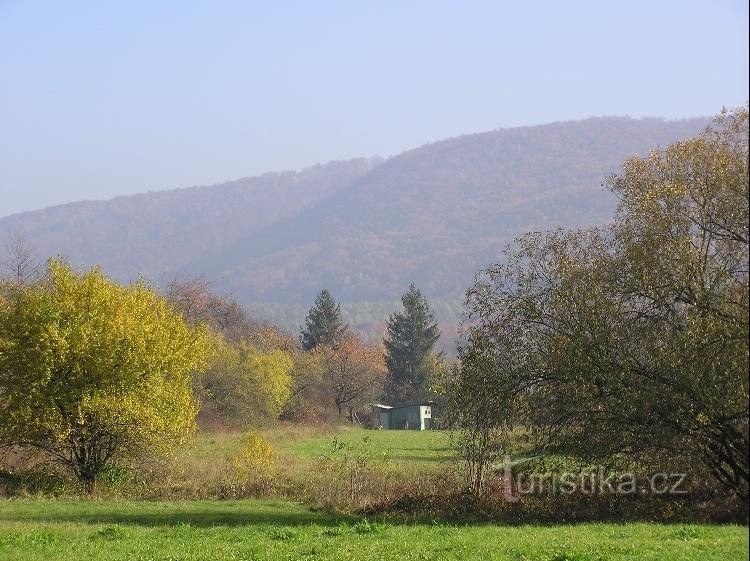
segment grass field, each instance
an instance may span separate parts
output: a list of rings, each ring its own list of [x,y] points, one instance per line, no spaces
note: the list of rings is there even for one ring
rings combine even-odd
[[[0,560],[82,561],[87,560],[372,560],[424,559],[435,560],[593,561],[616,560],[746,560],[748,548],[747,527],[738,526],[637,523],[619,524],[535,525],[469,524],[458,525],[423,518],[375,517],[325,513],[288,500],[120,500],[117,493],[104,492],[98,500],[32,498],[0,502]],[[334,438],[353,454],[365,453],[373,470],[362,475],[367,479],[375,477],[373,485],[392,485],[397,491],[404,481],[426,474],[425,483],[444,479],[454,459],[447,432],[375,431],[288,426],[264,430],[262,435],[276,448],[289,486],[318,482],[317,495],[327,492],[326,485],[343,486],[335,481],[342,474],[321,472],[321,456],[332,455]],[[207,498],[220,497],[233,460],[244,446],[242,433],[199,434],[171,460],[152,489],[141,496]],[[120,496],[133,497],[134,487],[125,484]],[[306,499],[315,504],[314,494]],[[302,494],[283,495],[304,498]]]
[[[361,560],[539,560],[543,561],[672,560],[728,561],[747,559],[747,528],[736,526],[719,526],[635,524],[585,524],[570,526],[514,526],[480,525],[454,526],[438,524],[380,523],[359,518],[327,515],[290,502],[247,500],[240,501],[130,502],[108,501],[8,501],[0,504],[0,558],[5,561],[24,560],[64,561],[93,560]]]
[[[411,478],[440,473],[455,467],[448,433],[440,431],[379,431],[347,428],[283,426],[263,430],[261,434],[277,451],[283,479],[297,482],[298,486],[305,480],[321,475],[320,459],[326,457],[339,461],[344,454],[334,452],[334,438],[346,447],[347,453],[363,455],[373,470],[386,477],[403,481],[406,476]],[[156,498],[216,498],[222,496],[218,489],[232,477],[232,463],[241,453],[243,446],[243,433],[198,433],[169,463],[168,468],[161,470],[155,482],[156,492],[145,496]]]
[[[291,426],[263,430],[260,435],[272,444],[279,454],[301,460],[315,460],[329,452],[334,438],[345,444],[367,450],[375,461],[388,462],[405,465],[431,466],[451,460],[454,456],[448,431],[382,431],[340,427],[336,430],[295,427]],[[192,458],[210,457],[215,461],[217,457],[230,457],[238,452],[241,447],[242,433],[198,433],[177,457]]]
[[[400,467],[406,465],[419,467],[421,469],[438,467],[455,457],[451,447],[448,433],[444,431],[412,431],[366,430],[356,429],[342,431],[335,435],[336,439],[342,443],[368,452],[373,461],[393,464]],[[279,448],[280,452],[291,454],[297,457],[313,459],[330,449],[333,437],[329,435],[324,437],[304,438],[283,443]]]

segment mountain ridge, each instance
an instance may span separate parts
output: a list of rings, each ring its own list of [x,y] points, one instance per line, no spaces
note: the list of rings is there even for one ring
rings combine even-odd
[[[80,205],[102,203],[108,203],[122,199],[158,194],[197,190],[219,188],[240,182],[287,174],[301,174],[307,171],[334,164],[344,163],[360,160],[373,160],[383,163],[393,158],[439,144],[470,137],[475,137],[500,132],[518,131],[519,130],[600,120],[647,121],[652,121],[669,124],[690,121],[697,121],[707,124],[711,117],[701,116],[671,119],[650,116],[644,117],[632,117],[625,115],[603,115],[587,117],[582,119],[569,119],[534,125],[522,125],[510,127],[499,127],[473,133],[465,133],[425,143],[392,156],[387,157],[376,155],[331,160],[325,163],[318,163],[301,167],[267,171],[257,175],[245,176],[239,178],[220,181],[208,184],[199,184],[161,189],[150,189],[140,192],[123,195],[118,195],[105,199],[84,199],[54,204],[38,208],[20,211],[0,216],[0,221],[11,218],[72,205]]]
[[[615,198],[600,187],[610,173],[617,173],[626,158],[701,132],[709,119],[699,118],[666,121],[658,118],[595,117],[587,119],[487,131],[428,143],[388,158],[355,158],[311,166],[298,171],[272,172],[208,186],[195,186],[116,197],[105,201],[81,201],[0,217],[0,238],[11,232],[23,235],[45,256],[63,254],[75,265],[99,264],[117,280],[127,281],[142,273],[162,286],[175,277],[204,275],[243,304],[267,303],[300,309],[324,286],[343,302],[392,302],[413,281],[431,298],[454,302],[469,284],[475,272],[499,257],[501,250],[514,236],[529,230],[593,225],[610,219]]]

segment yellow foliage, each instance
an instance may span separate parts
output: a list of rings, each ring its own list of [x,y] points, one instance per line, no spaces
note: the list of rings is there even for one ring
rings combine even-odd
[[[109,279],[97,268],[79,274],[62,262],[49,261],[46,279],[38,284],[20,287],[0,305],[0,394],[3,400],[0,409],[0,440],[19,442],[51,451],[76,470],[81,460],[73,450],[91,447],[92,455],[105,462],[117,451],[165,450],[185,440],[194,428],[197,404],[192,394],[192,374],[205,364],[209,349],[205,330],[189,328],[178,314],[142,280],[126,286],[120,285]],[[103,466],[94,465],[87,468],[95,471]],[[97,446],[105,446],[104,451],[95,452]]]
[[[276,453],[271,445],[261,437],[256,430],[251,430],[246,435],[243,442],[243,448],[240,456],[234,460],[233,464],[238,477],[244,481],[263,481],[270,482],[274,480],[278,473],[278,462]]]
[[[208,401],[230,421],[241,425],[245,425],[265,419],[276,419],[291,395],[293,359],[289,353],[280,349],[264,351],[249,343],[243,341],[235,344],[227,342],[217,335],[212,342],[214,357],[201,382],[203,399]]]

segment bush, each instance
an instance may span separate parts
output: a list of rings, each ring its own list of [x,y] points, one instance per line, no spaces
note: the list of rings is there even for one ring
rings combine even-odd
[[[237,477],[240,483],[245,489],[258,494],[267,494],[276,484],[278,477],[278,461],[276,452],[270,444],[262,438],[256,430],[250,430],[243,440],[244,445],[240,456],[234,459],[233,466]]]

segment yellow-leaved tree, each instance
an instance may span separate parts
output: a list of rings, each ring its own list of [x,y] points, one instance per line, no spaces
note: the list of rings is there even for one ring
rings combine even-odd
[[[61,261],[50,260],[45,278],[38,283],[14,287],[0,303],[0,443],[38,449],[69,468],[87,488],[91,488],[102,470],[115,458],[165,451],[185,440],[194,429],[198,406],[191,389],[192,373],[203,367],[210,351],[205,330],[190,328],[173,308],[143,281],[124,286],[107,278],[98,267],[79,274]]]
[[[290,354],[281,349],[261,350],[256,346],[243,340],[236,343],[227,342],[222,336],[218,335],[213,337],[212,345],[214,352],[210,366],[199,381],[198,390],[203,407],[215,410],[223,419],[236,426],[250,426],[277,419],[291,394],[293,359]]]

